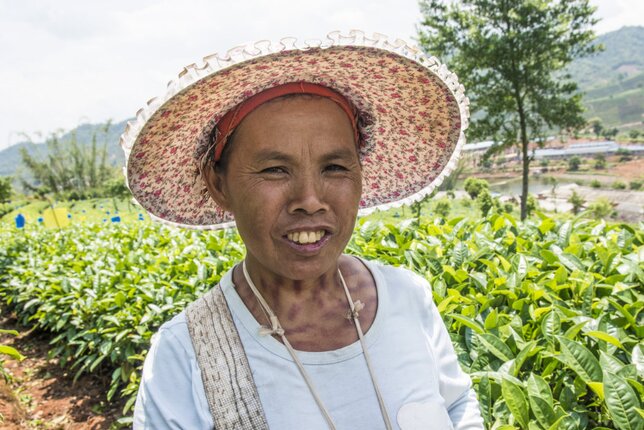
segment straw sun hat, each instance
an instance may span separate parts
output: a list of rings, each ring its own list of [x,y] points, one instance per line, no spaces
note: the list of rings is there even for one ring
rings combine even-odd
[[[291,82],[308,82],[330,88],[346,98],[357,110],[363,180],[363,190],[360,214],[416,201],[433,191],[453,169],[465,140],[463,132],[468,125],[468,100],[455,75],[437,60],[400,40],[393,41],[380,34],[368,36],[357,30],[344,35],[339,32],[330,33],[325,40],[298,45],[295,39],[288,38],[276,43],[263,41],[231,49],[224,56],[214,55],[205,57],[202,65],[190,65],[183,69],[176,80],[169,82],[166,95],[151,100],[128,125],[121,139],[127,162],[126,169],[127,183],[135,199],[156,219],[171,225],[197,229],[216,229],[232,225],[233,216],[222,210],[209,197],[199,171],[200,160],[208,149],[213,129],[227,112],[245,100],[263,91]]]

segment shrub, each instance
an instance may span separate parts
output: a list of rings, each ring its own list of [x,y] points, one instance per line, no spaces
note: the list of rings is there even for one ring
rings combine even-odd
[[[632,190],[639,190],[641,189],[643,184],[644,184],[644,181],[640,180],[634,180],[629,182],[629,188]]]
[[[602,185],[600,181],[596,179],[593,179],[590,183],[591,188],[600,189]]]
[[[573,191],[573,193],[568,200],[569,203],[573,206],[572,210],[575,215],[579,213],[586,201],[575,191]]]
[[[619,162],[624,162],[632,160],[631,152],[627,149],[623,148],[619,148],[616,153],[619,157]]]
[[[4,378],[5,382],[8,382],[12,379],[10,374],[6,370],[4,367],[4,357],[8,357],[22,361],[25,357],[19,352],[15,348],[5,345],[0,344],[0,375]],[[17,331],[13,330],[0,329],[0,334],[5,334],[17,336],[19,334]]]
[[[642,356],[643,333],[638,318],[642,311],[644,275],[639,254],[644,242],[642,227],[610,224],[600,220],[561,221],[544,215],[523,223],[506,214],[492,214],[486,218],[454,219],[409,228],[409,221],[388,224],[360,219],[346,252],[414,270],[430,282],[434,299],[449,330],[462,368],[471,375],[487,428],[638,428],[640,401],[637,394],[643,379],[636,368]],[[113,373],[109,398],[119,392],[132,402],[139,383],[142,358],[149,347],[150,337],[162,323],[185,308],[186,304],[216,284],[223,273],[244,256],[243,246],[234,231],[198,232],[139,223],[107,225],[75,225],[58,231],[32,227],[20,232],[0,225],[0,298],[21,320],[53,333],[52,353],[80,374],[102,368]],[[517,420],[531,421],[525,427]]]
[[[582,162],[581,158],[577,156],[574,156],[568,159],[568,170],[571,171],[578,171]]]
[[[607,168],[606,167],[606,159],[604,155],[602,154],[600,154],[595,157],[594,168],[599,170]]]
[[[486,180],[482,179],[472,178],[467,178],[464,183],[464,189],[470,196],[472,200],[476,199],[483,190],[489,190],[489,184]]]
[[[622,190],[626,189],[626,185],[624,182],[620,181],[616,181],[612,183],[611,187],[616,190]]]
[[[530,194],[529,193],[526,203],[527,214],[529,215],[539,208],[538,202],[534,195]]]
[[[478,195],[476,199],[477,204],[481,212],[484,217],[488,215],[492,210],[498,207],[497,201],[493,198],[487,189],[482,191]]]
[[[613,208],[613,204],[609,200],[605,198],[600,198],[589,204],[588,208],[588,212],[596,219],[602,219],[607,218],[614,215],[615,212]]]
[[[451,203],[449,199],[445,198],[437,201],[434,207],[434,212],[443,218],[447,218],[451,210]]]
[[[12,177],[0,177],[0,204],[8,202],[11,198],[13,194]]]

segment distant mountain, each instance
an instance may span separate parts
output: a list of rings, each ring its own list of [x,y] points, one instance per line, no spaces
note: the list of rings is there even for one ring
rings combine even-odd
[[[97,138],[97,142],[100,148],[107,141],[108,157],[108,163],[113,166],[122,166],[124,163],[124,156],[119,144],[119,139],[124,130],[129,119],[121,122],[111,124],[106,134],[102,132],[107,124],[82,124],[73,130],[62,135],[60,138],[61,142],[69,141],[75,132],[77,141],[83,145],[91,145],[92,137],[96,132]],[[47,146],[42,142],[20,142],[0,151],[0,176],[17,176],[25,174],[20,153],[21,148],[25,148],[29,153],[38,157],[45,157],[47,154]]]
[[[586,118],[599,117],[605,126],[616,127],[625,126],[632,127],[637,125],[641,128],[644,117],[644,26],[624,27],[619,30],[602,35],[598,37],[596,43],[604,45],[605,50],[593,56],[575,60],[568,69],[574,80],[578,82],[581,90],[585,93],[583,103],[587,109]]]
[[[582,90],[589,91],[618,83],[644,72],[644,27],[639,25],[634,27],[623,27],[618,30],[598,36],[595,43],[603,45],[605,49],[601,52],[592,56],[575,60],[568,69],[572,76],[578,83]]]

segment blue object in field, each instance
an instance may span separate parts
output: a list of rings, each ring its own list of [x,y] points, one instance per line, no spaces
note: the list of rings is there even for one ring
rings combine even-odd
[[[24,215],[20,214],[18,214],[15,218],[16,227],[20,229],[24,227],[25,225],[25,220],[26,222]]]
[[[138,220],[143,221],[144,221],[144,217],[142,213],[139,213],[138,218]]]
[[[114,223],[119,223],[121,220],[120,216],[115,216],[111,218],[111,221]]]
[[[103,222],[106,222],[108,220],[105,218],[104,217]]]
[[[109,215],[110,215],[110,211],[106,211],[106,214]]]
[[[71,219],[72,218],[72,214],[70,213],[68,213],[67,216],[68,219]]]
[[[40,217],[36,220],[40,223],[43,223],[44,220],[43,217]]]

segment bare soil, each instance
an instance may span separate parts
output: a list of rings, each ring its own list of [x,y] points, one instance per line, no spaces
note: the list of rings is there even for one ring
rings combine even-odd
[[[84,375],[74,382],[74,372],[62,368],[57,358],[49,358],[48,354],[50,337],[42,333],[29,331],[17,325],[15,319],[8,317],[0,317],[0,328],[20,331],[19,337],[0,335],[0,344],[12,346],[28,358],[20,362],[12,359],[6,359],[3,366],[11,373],[13,381],[7,383],[0,375],[0,429],[12,430],[23,429],[90,430],[109,429],[120,417],[124,402],[120,400],[107,403],[106,396],[109,386],[109,375],[97,373]]]

